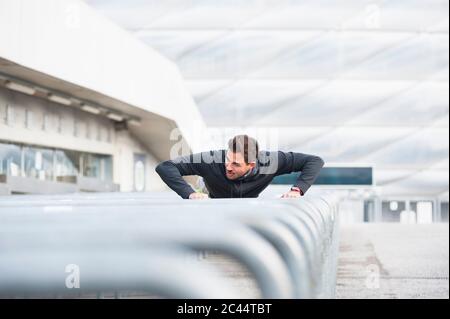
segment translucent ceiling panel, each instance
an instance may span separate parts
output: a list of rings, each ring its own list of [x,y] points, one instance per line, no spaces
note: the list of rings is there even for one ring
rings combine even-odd
[[[343,29],[363,29],[368,28],[373,29],[399,31],[421,31],[434,28],[448,18],[448,14],[449,4],[448,0],[397,0],[393,1],[372,1],[362,10],[342,24]]]
[[[167,57],[176,62],[183,56],[195,51],[203,46],[207,43],[210,43],[219,38],[223,37],[226,31],[212,31],[204,30],[206,31],[199,30],[201,31],[189,32],[163,31],[150,31],[136,32],[135,35],[141,40]]]
[[[300,94],[296,100],[291,100],[282,105],[273,105],[273,112],[261,114],[257,122],[258,125],[316,125],[326,126],[331,125],[344,125],[358,116],[370,111],[388,99],[398,94],[411,84],[408,82],[404,82],[338,81],[324,83],[312,90],[306,94]]]
[[[182,11],[173,12],[172,14],[168,14],[153,22],[150,27],[157,29],[191,29],[238,28],[245,26],[250,21],[260,16],[271,12],[274,7],[285,4],[285,0],[200,0],[184,0],[185,5]]]
[[[448,39],[448,35],[412,35],[390,48],[386,48],[375,55],[356,68],[348,71],[345,76],[353,78],[360,78],[369,75],[374,79],[410,79],[425,80],[449,66],[449,57],[448,52],[449,48]]]
[[[381,28],[409,30],[416,30],[420,31],[432,28],[436,25],[441,23],[448,18],[449,3],[448,0],[397,0],[393,1],[386,1],[381,5],[380,20]]]
[[[430,76],[428,80],[433,81],[440,81],[448,83],[449,79],[449,67],[444,67],[439,71],[431,76]]]
[[[292,151],[293,149],[293,144],[299,145],[305,143],[309,140],[314,139],[326,133],[330,129],[325,127],[263,127],[265,128],[257,127],[251,127],[229,126],[227,127],[211,127],[212,131],[225,135],[230,138],[236,134],[248,134],[258,139],[261,149]]]
[[[236,124],[252,126],[258,118],[273,111],[274,105],[280,105],[297,99],[299,95],[305,94],[320,84],[318,81],[294,81],[290,82],[270,81],[259,81],[244,80],[235,82],[213,91],[205,97],[200,99],[196,97],[196,101],[207,120],[211,125],[225,125],[231,122]]]
[[[447,181],[448,179],[448,173],[449,169],[448,160],[437,163],[438,164],[425,167],[425,168],[416,169],[386,168],[379,167],[375,167],[374,171],[374,175],[376,184],[381,186],[394,184],[398,182],[402,183],[406,180],[411,178],[415,179],[417,174],[421,175],[425,172],[439,172],[442,174],[447,174]]]
[[[101,9],[120,23],[130,29],[194,29],[231,28],[250,29],[333,29],[337,28],[354,29],[361,29],[374,28],[388,30],[420,30],[433,29],[447,18],[448,0],[429,0],[425,1],[403,0],[390,1],[356,0],[317,0],[313,1],[297,0],[156,0],[135,0],[127,1],[125,6],[123,0],[88,0],[89,3]]]
[[[419,194],[422,196],[440,194],[448,190],[449,186],[449,170],[424,170],[411,175],[406,178],[389,183],[383,186],[382,191],[383,194],[409,194],[413,196]]]
[[[377,186],[383,186],[394,183],[398,181],[400,181],[410,176],[419,172],[421,171],[417,169],[414,170],[410,169],[389,169],[377,167],[375,167],[374,172],[374,179]]]
[[[404,168],[419,167],[428,167],[449,158],[449,128],[431,127],[417,130],[409,136],[392,143],[387,143],[377,151],[366,155],[362,160],[371,160],[384,166]]]
[[[189,21],[197,22],[206,19],[218,21],[243,14],[246,18],[261,11],[270,16],[282,8],[289,12],[303,14],[294,19],[283,17],[280,21],[298,20],[308,22],[304,15],[315,21],[321,27],[315,28],[310,24],[304,30],[330,30],[322,26],[333,17],[347,16],[352,12],[358,13],[373,1],[233,1],[131,1],[124,5],[117,1],[94,1],[90,2],[102,9],[122,25],[141,34],[143,40],[179,62],[185,75],[196,77],[241,76],[255,76],[284,77],[331,77],[356,68],[364,61],[369,60],[362,67],[349,74],[353,77],[364,78],[373,74],[380,78],[380,73],[389,71],[391,77],[423,76],[448,65],[448,34],[428,36],[422,36],[409,32],[384,32],[380,29],[363,32],[323,32],[310,39],[310,43],[303,42],[310,37],[298,31],[273,32],[278,29],[269,25],[254,34],[248,34],[243,25],[214,30],[207,24],[193,29],[189,29]],[[402,15],[391,21],[405,20],[415,24],[420,20],[417,15],[424,19],[429,16],[432,21],[439,21],[438,15],[447,16],[448,3],[434,0],[429,3],[425,1],[400,2],[374,2],[392,9],[394,13],[401,9]],[[174,28],[170,25],[159,35],[155,35],[162,28],[152,27],[133,28],[119,18],[114,18],[118,15],[128,17],[137,25],[141,15],[159,21],[172,17],[182,26],[175,31],[162,34]],[[198,18],[191,18],[189,12],[197,12]],[[153,30],[152,34],[144,34],[149,30]],[[408,12],[414,12],[413,16],[408,16]],[[184,21],[180,16],[188,16]],[[411,59],[416,62],[411,66]]]
[[[274,9],[270,14],[264,15],[248,23],[246,27],[259,28],[288,29],[335,29],[360,30],[369,29],[403,31],[419,31],[435,28],[448,18],[448,0],[414,1],[409,0],[383,1],[351,1],[347,0],[337,1],[320,0],[318,1],[291,1],[289,6],[280,6]]]
[[[272,149],[278,149],[286,151],[291,151],[295,150],[302,151],[306,150],[300,146],[307,144],[308,141],[316,139],[321,136],[327,133],[330,129],[329,127],[311,126],[294,126],[290,127],[281,127],[275,128],[277,139],[278,148],[276,144]]]
[[[385,34],[366,32],[352,32],[348,33],[332,32],[323,32],[319,35],[304,45],[289,48],[287,47],[282,55],[266,64],[261,66],[260,70],[253,75],[257,77],[310,78],[332,78],[346,75],[350,71],[365,63],[381,52],[390,48],[396,47],[400,43],[410,37],[406,34],[402,33],[393,33]],[[353,78],[371,79],[372,74],[371,72],[364,73],[360,72],[357,76],[353,74]]]
[[[315,154],[320,154],[327,162],[342,163],[355,163],[378,164],[376,160],[369,157],[365,159],[365,155],[380,150],[388,144],[393,143],[398,140],[404,138],[413,132],[413,129],[405,128],[364,128],[358,127],[352,128],[348,127],[340,128],[331,128],[322,135],[310,140],[303,144],[295,145],[295,138],[302,134],[302,128],[299,126],[298,134],[291,137],[292,143],[292,148],[299,151],[308,152]]]
[[[185,32],[183,36],[170,32],[163,35],[156,32],[143,36],[143,41],[166,53],[179,64],[185,76],[192,78],[242,77],[257,78],[321,78],[342,77],[352,79],[381,79],[385,78],[410,80],[415,79],[422,80],[435,75],[448,67],[448,36],[439,35],[427,36],[419,36],[401,33],[387,34],[360,32],[343,33],[331,32],[248,32],[203,32]],[[443,73],[440,77],[449,77]]]
[[[301,47],[310,41],[314,41],[319,33],[313,32],[287,33],[273,32],[262,32],[247,31],[245,32],[229,32],[223,33],[200,45],[193,46],[183,52],[176,57],[176,61],[181,69],[185,77],[189,79],[196,78],[224,78],[249,77],[262,68],[283,56],[286,50],[290,48]],[[190,33],[185,37],[189,38]]]
[[[214,77],[270,77],[328,78],[343,75],[372,59],[385,50],[396,47],[400,44],[411,37],[406,34],[385,34],[361,32],[340,33],[334,32],[317,32],[299,31],[293,32],[229,31],[193,31],[180,33],[172,32],[153,32],[138,33],[141,39],[156,49],[166,54],[180,65],[184,74],[189,77]],[[441,56],[440,52],[446,48],[439,42],[436,46],[440,51],[433,52],[433,56]],[[369,78],[371,74],[358,74],[358,77]]]
[[[230,80],[200,80],[196,81],[186,81],[186,86],[188,90],[191,94],[197,103],[198,103],[213,94],[220,91],[221,89],[230,85]]]
[[[449,160],[448,158],[446,159],[441,161],[436,164],[430,167],[433,169],[444,169],[448,170],[449,168]]]
[[[305,94],[320,84],[318,81],[262,81],[242,80],[214,90],[203,98],[196,98],[196,101],[199,106],[202,113],[211,125],[227,125],[227,123],[234,123],[234,125],[239,125],[252,126],[259,118],[265,114],[270,114],[276,107],[298,99],[298,96]]]
[[[435,127],[447,127],[448,129],[449,125],[449,116],[447,113],[447,115],[442,117],[441,119],[437,120],[434,124]]]
[[[447,18],[444,20],[438,22],[434,25],[431,27],[426,30],[430,32],[435,32],[448,33],[449,31],[449,19],[447,15]],[[447,11],[448,13],[448,8]]]
[[[146,28],[167,15],[172,15],[186,8],[186,4],[190,1],[180,0],[129,0],[125,1],[121,0],[87,0],[86,2],[94,7],[113,20],[124,28],[130,30],[137,30]]]
[[[449,110],[449,88],[448,83],[442,82],[427,82],[423,83],[417,82],[411,82],[411,84],[405,89],[378,104],[366,112],[352,118],[347,125],[400,126],[420,126],[427,125],[443,118],[448,118]]]
[[[247,23],[246,27],[251,28],[294,29],[331,29],[338,28],[346,21],[365,11],[365,8],[374,1],[358,0],[339,0],[335,1],[323,0],[317,0],[313,1],[288,1],[282,5],[275,7],[267,14],[256,17]]]

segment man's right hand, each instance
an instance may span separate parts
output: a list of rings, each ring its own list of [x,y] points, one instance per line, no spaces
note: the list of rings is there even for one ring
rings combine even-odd
[[[195,192],[196,193],[192,193],[189,197],[190,200],[197,200],[208,199],[209,197],[208,195],[203,193],[199,193]]]

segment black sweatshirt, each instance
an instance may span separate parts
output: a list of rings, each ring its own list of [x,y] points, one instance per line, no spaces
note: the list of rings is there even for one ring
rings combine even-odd
[[[301,172],[294,186],[300,188],[303,195],[314,182],[324,164],[323,160],[317,156],[291,152],[275,152],[263,151],[259,152],[258,161],[256,167],[244,176],[236,180],[229,180],[226,176],[225,160],[226,150],[213,151],[194,154],[172,160],[162,162],[156,167],[156,171],[168,186],[184,199],[188,199],[190,195],[195,192],[192,188],[181,176],[195,175],[203,177],[205,185],[209,192],[209,197],[214,198],[256,198],[271,182],[275,176],[297,172]]]

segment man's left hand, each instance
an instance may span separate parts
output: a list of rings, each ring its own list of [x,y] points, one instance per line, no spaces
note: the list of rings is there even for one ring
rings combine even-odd
[[[301,197],[301,193],[297,191],[291,191],[283,195],[282,196],[281,198],[299,198]]]

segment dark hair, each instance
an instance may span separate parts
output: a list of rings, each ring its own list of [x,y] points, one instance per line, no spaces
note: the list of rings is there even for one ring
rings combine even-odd
[[[228,144],[228,148],[234,153],[241,153],[244,157],[244,159],[247,164],[251,162],[256,162],[258,158],[259,146],[257,140],[247,135],[239,135],[229,140]]]

